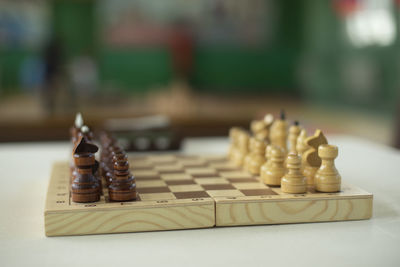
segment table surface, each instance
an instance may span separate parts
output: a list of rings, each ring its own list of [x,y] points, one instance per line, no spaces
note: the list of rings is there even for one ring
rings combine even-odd
[[[336,165],[344,181],[354,184],[374,194],[373,216],[371,220],[357,221],[234,227],[154,232],[49,238],[44,235],[44,210],[46,194],[52,162],[67,159],[70,147],[68,143],[52,143],[4,144],[0,145],[0,165],[2,185],[0,189],[0,209],[2,213],[0,224],[0,266],[55,266],[93,265],[106,266],[121,264],[151,266],[169,265],[178,266],[220,266],[224,265],[235,266],[264,266],[274,264],[304,266],[319,264],[326,266],[400,266],[400,151],[351,136],[328,136],[329,143],[339,145],[339,154]],[[182,152],[189,154],[224,154],[227,149],[228,142],[226,138],[186,139]]]

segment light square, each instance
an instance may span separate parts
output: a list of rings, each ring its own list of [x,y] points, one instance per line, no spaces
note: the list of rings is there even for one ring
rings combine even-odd
[[[153,166],[153,165],[150,161],[146,160],[138,160],[132,159],[134,160],[129,160],[129,164],[131,168],[135,168],[136,167],[140,168],[149,167]]]
[[[208,165],[212,166],[213,168],[220,169],[236,169],[237,167],[236,165],[231,162],[222,162],[224,163],[218,162],[213,162]]]
[[[153,156],[149,157],[151,160],[151,162],[156,163],[174,162],[175,162],[177,158],[173,155],[151,155]]]
[[[212,197],[235,197],[244,196],[244,194],[237,190],[207,190],[209,191],[205,191]]]
[[[155,200],[153,201],[162,200],[171,200],[176,199],[176,198],[173,193],[169,192],[164,192],[166,193],[151,193],[139,194],[142,201],[150,201]]]
[[[240,178],[250,178],[254,177],[249,173],[244,171],[231,171],[227,172],[221,172],[219,173],[222,177],[231,179]]]
[[[153,177],[158,175],[158,172],[153,170],[135,170],[134,168],[132,169],[131,170],[133,175],[137,177]]]
[[[184,166],[200,166],[205,164],[205,161],[201,159],[181,159],[179,162]]]
[[[138,188],[157,187],[159,187],[166,186],[166,183],[162,180],[150,180],[148,181],[136,181],[136,184]]]
[[[161,174],[160,177],[164,180],[168,181],[169,180],[191,180],[192,178],[193,177],[189,174],[185,173],[173,173],[171,174]]]
[[[172,172],[174,171],[179,172],[183,172],[184,169],[183,169],[182,165],[178,164],[173,164],[175,165],[165,165],[155,166],[155,168],[154,169],[160,172]]]
[[[228,182],[226,179],[219,177],[212,177],[208,178],[196,178],[194,179],[197,184],[202,184],[200,185],[207,184],[229,184],[229,180]]]
[[[196,184],[191,184],[193,185],[177,185],[169,186],[169,189],[173,192],[185,192],[200,191],[204,191],[204,190],[201,186]]]
[[[218,173],[214,170],[216,169],[211,168],[207,167],[209,168],[188,168],[184,171],[186,171],[186,173],[197,175],[196,174],[204,175],[209,174],[213,176],[214,176]]]
[[[240,189],[267,189],[269,188],[265,185],[261,183],[234,183],[232,184],[235,188]]]

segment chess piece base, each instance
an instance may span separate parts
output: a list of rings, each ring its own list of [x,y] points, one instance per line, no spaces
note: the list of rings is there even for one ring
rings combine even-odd
[[[98,188],[94,188],[94,189],[87,190],[83,191],[84,190],[78,190],[81,192],[77,192],[74,190],[72,190],[72,201],[74,202],[81,203],[92,202],[96,202],[100,200],[100,196],[99,193]]]
[[[281,184],[282,177],[283,177],[285,173],[285,169],[282,169],[282,170],[274,172],[273,173],[269,171],[262,173],[261,178],[265,184],[272,186],[280,186]]]
[[[338,192],[341,190],[341,185],[340,183],[338,184],[316,184],[315,189],[320,192],[325,192],[329,193]]]
[[[111,189],[109,189],[109,195],[110,201],[128,201],[135,200],[137,197],[136,191],[119,191]]]
[[[329,179],[326,178],[327,177],[325,174],[324,176],[325,178],[322,178],[319,176],[318,171],[315,177],[315,187],[316,191],[322,192],[326,192],[330,193],[335,192],[339,192],[341,189],[341,179],[340,175],[327,176]],[[329,180],[329,182],[326,181]]]
[[[306,179],[305,177],[301,179],[296,179],[300,181],[298,181],[295,183],[291,182],[290,184],[288,181],[285,177],[283,177],[281,183],[281,188],[282,192],[287,193],[297,194],[306,193],[307,191],[307,186]]]

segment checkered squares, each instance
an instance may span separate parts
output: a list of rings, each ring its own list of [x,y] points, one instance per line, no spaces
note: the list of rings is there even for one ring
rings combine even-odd
[[[257,178],[246,172],[234,166],[223,157],[209,157],[169,155],[154,155],[150,156],[137,158],[132,158],[130,162],[131,170],[137,181],[137,190],[141,200],[161,200],[202,198],[227,197],[259,196],[264,195],[276,195],[276,193],[267,186],[260,182]]]

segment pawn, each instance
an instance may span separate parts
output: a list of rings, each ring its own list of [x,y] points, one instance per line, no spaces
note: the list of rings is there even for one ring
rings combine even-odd
[[[339,192],[341,188],[341,177],[336,168],[334,164],[334,160],[338,155],[338,147],[333,145],[324,144],[324,145],[319,146],[318,150],[318,154],[322,161],[320,168],[317,170],[314,181],[315,185],[315,189],[320,192]]]
[[[285,114],[283,110],[282,109],[280,119],[274,121],[272,125],[271,124],[270,135],[270,139],[272,144],[277,145],[284,149],[286,152],[287,150],[287,122],[285,119]]]
[[[250,137],[249,142],[249,153],[244,157],[243,161],[243,165],[242,165],[244,170],[249,171],[249,163],[251,159],[252,153],[253,153],[256,141],[256,138],[254,137]]]
[[[281,181],[281,186],[282,192],[287,193],[292,193],[297,194],[306,193],[307,189],[307,180],[305,176],[301,172],[301,160],[300,156],[295,153],[289,153],[286,161],[287,165],[288,172],[284,175]]]
[[[260,173],[260,168],[265,162],[265,158],[264,153],[266,145],[264,141],[260,140],[253,138],[255,139],[250,139],[254,142],[252,142],[252,150],[250,155],[248,156],[246,164],[246,168],[251,174],[255,175],[259,175]]]
[[[297,150],[297,143],[298,137],[301,131],[301,127],[299,125],[298,121],[295,121],[293,125],[289,127],[289,134],[288,138],[290,145],[289,152],[292,153],[298,153]]]
[[[272,145],[268,145],[266,146],[265,155],[266,160],[265,163],[261,166],[260,171],[260,175],[262,176],[264,172],[265,174],[267,170],[271,164],[271,157]]]
[[[232,161],[234,165],[239,166],[237,167],[243,166],[245,157],[246,157],[249,152],[248,150],[249,142],[250,137],[248,132],[247,132],[243,130],[239,132],[238,131],[237,136],[238,148],[232,156]]]
[[[114,176],[115,170],[114,165],[115,167],[115,163],[119,161],[126,161],[127,163],[128,159],[126,153],[122,151],[117,151],[119,152],[112,152],[112,159],[111,163],[112,167],[106,174],[105,179],[108,187],[110,185]]]
[[[115,162],[114,167],[114,174],[113,178],[109,187],[109,197],[111,201],[130,201],[136,199],[136,186],[134,178],[129,171],[129,164],[127,160],[121,160]]]
[[[241,130],[237,127],[232,127],[229,131],[230,146],[229,147],[228,154],[227,156],[229,160],[232,160],[233,156],[236,152],[238,148],[237,149],[238,144],[237,140],[238,132]]]
[[[281,179],[284,175],[286,171],[285,167],[284,166],[284,160],[285,150],[279,146],[275,145],[271,145],[270,152],[270,159],[268,159],[268,163],[267,165],[260,174],[262,179],[265,184],[272,186],[280,186],[281,184]]]
[[[109,147],[108,150],[105,160],[106,161],[108,166],[107,166],[109,170],[113,170],[114,167],[113,156],[118,153],[123,152],[123,151],[118,145],[114,144],[114,145]]]

